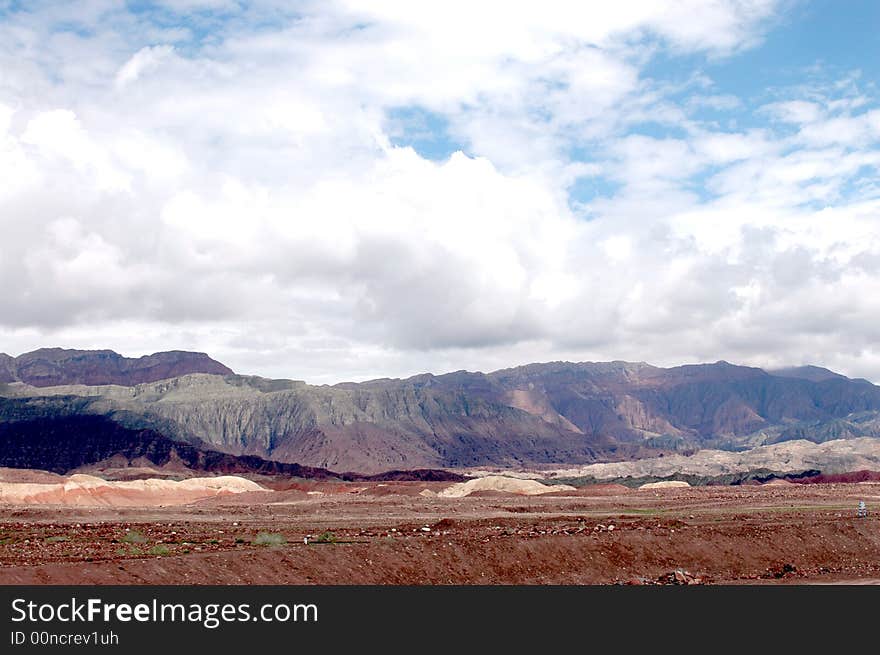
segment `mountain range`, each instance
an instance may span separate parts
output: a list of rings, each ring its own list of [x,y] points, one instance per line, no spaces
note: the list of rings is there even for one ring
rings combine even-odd
[[[880,437],[880,387],[815,366],[768,370],[721,362],[662,368],[641,362],[538,363],[487,373],[461,372],[318,386],[299,381],[240,375],[202,353],[171,351],[131,360],[111,351],[44,349],[16,357],[0,354],[0,465],[67,470],[119,455],[130,460],[144,457],[161,465],[185,451],[190,465],[206,459],[195,452],[226,456],[226,470],[239,458],[369,474],[396,469],[473,467],[477,466],[536,467],[627,460],[710,448],[735,451],[795,439],[818,442],[858,437]]]

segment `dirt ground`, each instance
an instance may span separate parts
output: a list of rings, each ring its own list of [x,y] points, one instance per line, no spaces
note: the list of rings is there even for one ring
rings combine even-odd
[[[330,484],[299,484],[271,495],[251,494],[168,508],[92,508],[0,505],[0,584],[646,584],[688,582],[717,584],[814,583],[871,583],[880,579],[880,483],[722,487],[631,491],[619,486],[587,487],[572,495],[519,496],[488,494],[459,498],[425,497],[419,492],[443,489],[444,483]],[[868,517],[859,518],[855,509],[861,499],[868,505]]]

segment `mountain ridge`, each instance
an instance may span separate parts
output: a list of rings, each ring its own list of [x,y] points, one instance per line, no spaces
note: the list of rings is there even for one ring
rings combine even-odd
[[[111,350],[85,350],[54,348],[42,348],[13,357],[4,353],[0,354],[0,383],[20,382],[36,387],[47,387],[74,384],[93,386],[112,384],[127,386],[173,378],[192,373],[227,375],[233,374],[232,370],[204,353],[176,350],[159,352],[136,358],[125,357]]]
[[[29,386],[21,382],[0,385],[0,398],[17,399],[22,405],[0,404],[0,424],[16,422],[23,406],[43,420],[60,416],[100,415],[130,429],[148,429],[179,442],[205,444],[218,452],[329,469],[376,473],[391,469],[489,466],[514,467],[617,461],[711,448],[738,450],[794,439],[817,441],[880,435],[880,387],[812,366],[779,374],[723,361],[666,368],[617,360],[610,362],[554,362],[529,364],[486,373],[464,371],[324,385],[215,372],[197,372],[139,384]],[[164,357],[192,363],[191,354],[173,350]],[[93,375],[67,375],[76,379],[109,379],[92,371]],[[73,360],[95,363],[94,355]],[[118,360],[106,355],[111,367]],[[175,362],[166,360],[166,372]]]

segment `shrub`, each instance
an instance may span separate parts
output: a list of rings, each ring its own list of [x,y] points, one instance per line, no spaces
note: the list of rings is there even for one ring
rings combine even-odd
[[[275,533],[259,532],[252,542],[256,545],[269,546],[278,546],[285,545],[287,542],[283,535]]]
[[[337,539],[335,535],[331,531],[326,531],[317,537],[315,540],[316,543],[336,543]]]
[[[164,556],[170,554],[170,549],[166,545],[162,544],[157,544],[149,550],[149,555],[160,556]]]

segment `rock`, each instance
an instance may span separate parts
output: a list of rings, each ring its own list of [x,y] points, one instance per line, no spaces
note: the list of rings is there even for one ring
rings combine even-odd
[[[797,568],[794,564],[788,563],[783,564],[768,568],[766,573],[763,577],[768,578],[770,577],[778,579],[797,573]]]
[[[683,569],[676,569],[676,570],[660,576],[657,580],[657,584],[672,585],[700,585],[705,583],[704,578],[695,576],[688,571]]]

